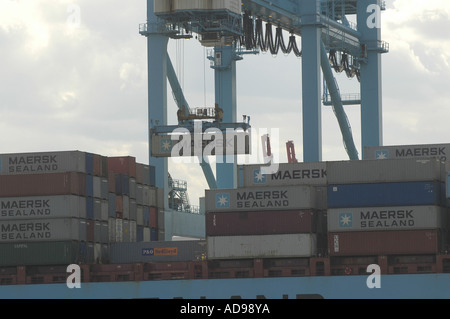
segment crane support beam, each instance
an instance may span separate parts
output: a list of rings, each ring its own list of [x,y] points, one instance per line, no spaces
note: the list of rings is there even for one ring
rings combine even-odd
[[[321,81],[320,58],[320,51],[321,31],[318,25],[318,10],[319,0],[305,1],[301,2],[302,6],[302,75],[302,102],[303,124],[303,158],[304,162],[317,162],[322,160],[322,145],[321,112]]]
[[[177,77],[172,63],[168,54],[167,55],[167,76],[173,92],[174,93],[174,97],[179,109],[183,109],[183,105],[185,107],[185,111],[189,112],[190,107],[185,97],[182,89]],[[217,187],[216,178],[215,180],[214,174],[209,163],[205,162],[202,156],[199,156],[198,159],[201,167],[210,189],[216,189]]]
[[[379,4],[379,0],[359,0],[357,4],[358,13],[357,18],[358,28],[361,33],[361,43],[367,47],[367,63],[362,63],[360,71],[361,111],[361,128],[362,150],[364,151],[364,146],[378,146],[382,145],[382,97],[381,54],[384,52],[377,49],[380,42],[381,44],[381,31],[380,27],[381,23],[381,14],[376,10],[381,10]],[[374,25],[367,23],[374,14],[367,9],[371,7],[376,8]]]
[[[341,97],[338,86],[332,72],[328,58],[326,49],[324,44],[321,40],[321,64],[322,70],[330,95],[333,106],[334,111],[338,121],[343,138],[346,150],[351,161],[352,160],[358,160],[358,154],[353,138],[351,130],[343,105]]]
[[[215,103],[222,108],[224,113],[223,118],[223,122],[228,123],[236,123],[237,118],[236,114],[237,110],[237,96],[236,73],[236,48],[232,45],[227,46],[218,46],[214,47],[214,59],[215,87]],[[236,188],[237,184],[236,175],[237,177],[237,157],[234,155],[216,156],[216,174],[217,186],[219,189],[228,188]]]

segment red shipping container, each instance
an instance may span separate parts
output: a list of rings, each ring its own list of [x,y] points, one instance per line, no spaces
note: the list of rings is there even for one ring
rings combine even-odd
[[[123,213],[123,197],[121,196],[116,196],[116,212]]]
[[[158,212],[157,208],[153,207],[150,207],[150,223],[149,227],[152,228],[158,228]]]
[[[101,176],[102,171],[101,166],[101,156],[97,154],[94,154],[93,157],[93,175],[96,176]]]
[[[258,235],[308,233],[312,233],[316,232],[316,225],[319,214],[313,210],[295,210],[291,211],[272,211],[250,212],[230,212],[206,213],[206,236],[212,236]]]
[[[406,231],[384,231],[362,232],[348,232],[328,233],[328,247],[330,256],[349,256],[403,254],[434,254],[439,252],[442,240],[440,231],[436,230],[410,230]]]
[[[130,177],[136,177],[136,162],[135,157],[127,156],[125,157],[108,157],[108,169],[113,172],[117,174],[125,174],[129,176]]]
[[[49,195],[67,195],[71,194],[75,195],[86,196],[86,175],[82,173],[70,172],[66,173],[31,174],[27,175],[0,175],[0,197],[36,196]]]

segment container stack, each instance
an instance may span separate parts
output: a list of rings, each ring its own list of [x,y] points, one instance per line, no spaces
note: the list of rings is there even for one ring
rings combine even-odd
[[[276,176],[260,174],[260,165],[251,165],[239,167],[241,185],[237,189],[217,190],[206,191],[205,201],[206,215],[206,235],[208,259],[222,259],[306,257],[315,256],[323,251],[324,243],[323,237],[326,232],[324,220],[324,212],[317,208],[324,205],[319,203],[325,197],[318,190],[321,183],[316,178],[326,182],[326,174],[320,162],[316,168],[309,164],[281,164]],[[317,187],[311,186],[312,177]]]
[[[33,265],[47,265],[81,263],[104,263],[109,261],[109,244],[117,242],[150,241],[151,226],[150,207],[156,205],[156,189],[151,186],[150,166],[136,163],[134,158],[109,158],[96,154],[77,151],[51,152],[7,154],[0,155],[0,248],[2,252],[0,259],[0,266]]]
[[[142,164],[136,162],[134,157],[108,157],[109,177],[110,183],[108,196],[110,205],[108,220],[110,235],[109,239],[110,243],[122,243],[155,241],[158,238],[153,234],[157,233],[157,190],[151,180],[150,166]]]
[[[426,254],[437,254],[447,247],[448,209],[443,192],[445,164],[435,158],[422,159],[371,160],[357,161],[328,162],[328,214],[328,247],[330,256],[344,256]]]

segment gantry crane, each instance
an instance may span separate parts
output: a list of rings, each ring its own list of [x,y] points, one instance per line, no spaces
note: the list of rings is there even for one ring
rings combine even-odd
[[[343,105],[355,103],[361,103],[361,122],[362,148],[382,144],[381,54],[388,52],[388,44],[381,40],[380,20],[379,12],[385,8],[384,2],[379,0],[230,0],[219,1],[147,0],[147,23],[140,25],[140,33],[147,37],[148,44],[149,106],[149,123],[159,122],[162,126],[167,125],[167,44],[169,39],[191,38],[193,33],[198,34],[201,45],[213,47],[213,54],[209,55],[215,74],[215,102],[223,111],[223,122],[236,124],[236,62],[242,60],[244,53],[268,50],[274,55],[280,50],[302,56],[302,84],[303,162],[322,161],[321,115],[322,96],[325,104],[332,105],[337,118],[349,158],[355,160],[359,157]],[[360,96],[354,100],[343,99],[333,73],[333,69],[337,72],[345,71],[348,76],[357,78],[360,83]],[[224,162],[216,165],[216,182],[218,188],[232,188],[236,186],[236,164]],[[156,166],[156,186],[167,188],[167,159],[150,157],[150,164]],[[282,35],[282,30],[291,34],[286,46]],[[349,15],[356,15],[356,26],[348,21]],[[296,45],[295,36],[301,37],[301,49]],[[273,25],[277,29],[274,37],[272,29]],[[325,84],[321,83],[322,73]]]

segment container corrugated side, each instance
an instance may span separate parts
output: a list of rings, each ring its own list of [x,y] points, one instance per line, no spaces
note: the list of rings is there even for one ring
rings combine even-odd
[[[86,259],[86,254],[85,243],[74,241],[59,241],[55,242],[37,242],[15,243],[4,243],[0,244],[0,266],[16,266],[21,265],[25,266],[32,265],[56,265],[60,264],[64,265],[84,263]]]
[[[38,218],[42,219],[67,217],[82,218],[86,218],[86,198],[81,196],[67,195],[60,195],[58,196],[43,196],[21,197],[6,197],[0,198],[0,220],[13,220]]]
[[[125,156],[121,157],[108,157],[108,170],[113,172],[116,174],[124,174],[129,176],[130,177],[136,177],[136,161],[135,157],[128,156]]]
[[[439,253],[443,238],[443,234],[438,230],[405,230],[401,231],[387,231],[365,232],[328,232],[328,244],[330,256],[359,256],[383,254],[432,254]]]
[[[0,197],[38,196],[53,195],[75,195],[86,196],[86,175],[82,173],[68,172],[70,173],[55,173],[41,174],[19,175],[0,175]]]
[[[251,211],[274,210],[284,210],[311,209],[315,208],[316,204],[314,187],[310,186],[287,186],[283,187],[261,187],[233,189],[228,189],[206,190],[205,195],[206,212],[235,211]]]
[[[332,185],[328,186],[328,208],[335,208],[362,207],[395,206],[419,206],[426,205],[433,206],[440,205],[441,201],[441,186],[439,182],[407,182],[405,183],[385,183],[363,184],[348,184]]]
[[[238,181],[241,181],[238,187],[280,186],[313,185],[318,185],[327,186],[327,166],[326,162],[309,162],[307,163],[282,163],[278,164],[278,170],[272,174],[262,174],[261,169],[262,165],[244,165],[239,167],[238,172],[239,176]]]
[[[228,259],[253,258],[310,257],[316,255],[317,247],[316,234],[284,234],[280,235],[266,235],[244,236],[210,236],[206,238],[207,242],[207,253],[208,259]]]
[[[272,211],[250,212],[222,212],[218,213],[210,212],[206,214],[206,236],[224,236],[247,235],[291,234],[298,233],[305,233],[316,232],[317,219],[319,218],[319,214],[312,210],[298,210],[292,211]]]
[[[175,0],[154,0],[154,12],[155,14],[164,13],[168,13],[170,12],[173,5],[173,1]]]
[[[364,146],[364,159],[390,159],[413,158],[422,158],[437,157],[443,161],[447,161],[450,157],[450,144],[424,144],[420,145],[402,145],[380,146]]]
[[[327,162],[328,182],[332,184],[363,183],[394,182],[423,181],[437,181],[441,180],[441,174],[442,164],[439,160],[435,159],[420,160],[416,159],[398,159],[396,160],[383,160],[347,161]]]
[[[166,262],[187,261],[202,260],[206,253],[206,242],[202,240],[192,240],[188,241],[174,241],[152,242],[122,243],[115,243],[110,245],[110,258],[112,263],[124,263],[147,262],[153,262],[162,261]],[[143,237],[147,237],[144,232]]]
[[[61,218],[57,219],[38,219],[20,220],[0,221],[0,242],[17,242],[50,241],[82,240],[87,238],[80,238],[80,219],[74,218]]]
[[[4,154],[0,154],[0,175],[38,174],[49,173],[74,172],[87,173],[86,168],[86,153],[78,151],[63,151],[61,152],[46,152],[26,153]]]
[[[346,208],[330,209],[327,211],[328,231],[335,232],[360,231],[405,230],[430,229],[446,228],[447,218],[447,213],[446,208],[435,206],[396,206],[394,207],[375,207],[353,208]]]

